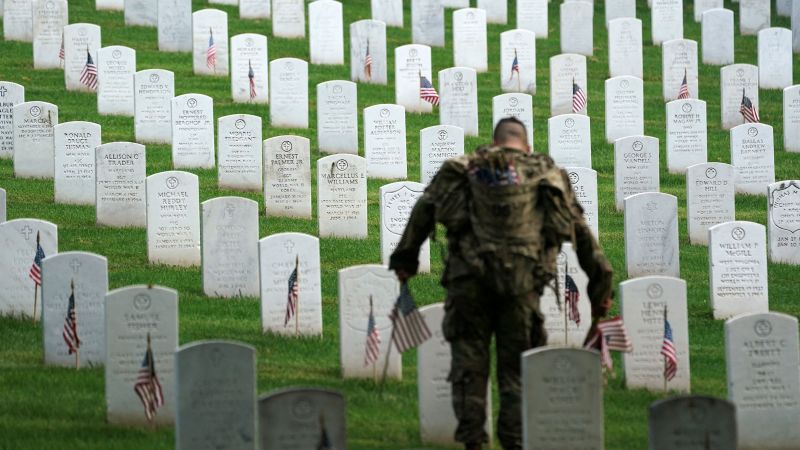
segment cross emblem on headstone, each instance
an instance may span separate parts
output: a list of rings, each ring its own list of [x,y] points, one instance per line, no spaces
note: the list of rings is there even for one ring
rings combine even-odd
[[[289,240],[290,241],[286,241],[284,245],[287,251],[287,254],[291,254],[293,249],[295,245],[293,241]]]
[[[73,258],[70,263],[69,266],[72,268],[73,272],[73,273],[77,274],[77,273],[80,268],[82,264],[75,258]]]
[[[5,97],[7,92],[7,88],[3,86],[4,87],[0,87],[0,97]]]
[[[33,231],[28,225],[26,225],[20,230],[21,234],[26,238],[24,239],[29,240],[30,239],[30,235],[34,232]]]

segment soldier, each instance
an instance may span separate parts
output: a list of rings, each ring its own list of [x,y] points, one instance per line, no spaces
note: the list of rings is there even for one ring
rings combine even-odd
[[[498,433],[503,449],[522,449],[520,358],[523,351],[546,344],[547,338],[538,302],[546,285],[555,285],[556,259],[562,242],[572,242],[582,267],[589,277],[588,291],[594,317],[604,317],[611,305],[612,270],[586,223],[565,171],[556,166],[549,156],[530,152],[525,125],[514,117],[499,121],[494,131],[494,146],[479,147],[474,154],[450,159],[444,163],[414,207],[402,238],[390,260],[390,266],[402,283],[417,273],[420,245],[435,232],[436,222],[441,223],[447,230],[448,254],[441,282],[447,290],[443,331],[453,350],[449,377],[452,387],[453,406],[459,423],[454,437],[469,450],[480,449],[489,439],[484,430],[487,386],[490,368],[490,342],[494,333],[496,343],[500,406]]]

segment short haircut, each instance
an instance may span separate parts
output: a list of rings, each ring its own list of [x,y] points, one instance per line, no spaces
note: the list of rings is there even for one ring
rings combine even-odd
[[[523,122],[514,117],[507,117],[500,120],[497,124],[494,130],[493,139],[496,144],[502,144],[513,140],[517,140],[529,144],[527,141],[527,131]]]

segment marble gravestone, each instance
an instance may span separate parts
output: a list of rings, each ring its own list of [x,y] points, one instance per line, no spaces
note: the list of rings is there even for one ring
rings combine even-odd
[[[702,100],[690,99],[683,99],[670,101],[666,106],[666,121],[667,149],[666,154],[667,168],[670,173],[684,173],[689,166],[707,161],[707,125],[706,102]]]
[[[497,123],[504,118],[513,117],[521,121],[525,126],[527,134],[527,141],[532,147],[534,142],[533,137],[534,130],[533,111],[533,100],[531,95],[523,93],[508,93],[493,97],[492,104],[493,130]]]
[[[267,104],[269,100],[269,77],[267,37],[263,35],[251,33],[234,35],[231,39],[231,94],[234,102],[239,103]],[[250,75],[252,71],[252,88]]]
[[[795,265],[800,265],[800,180],[788,180],[768,185],[768,219],[769,253],[770,261]]]
[[[726,400],[705,396],[694,396],[672,397],[652,403],[649,409],[648,419],[649,425],[649,450],[671,450],[681,448],[734,449],[738,448],[737,439],[736,407],[733,403]]]
[[[792,85],[793,81],[793,71],[792,36],[791,31],[785,28],[775,28],[764,29],[758,32],[758,55],[759,81],[761,89],[783,89]]]
[[[189,93],[174,97],[171,102],[172,140],[172,164],[174,169],[193,168],[213,168],[215,164],[213,98],[202,94]]]
[[[680,0],[652,0],[651,13],[651,37],[653,45],[658,46],[665,42],[675,39],[683,39],[683,2]]]
[[[739,27],[741,35],[757,35],[759,31],[770,27],[771,19],[771,2],[768,0],[739,0]]]
[[[522,380],[523,450],[561,448],[602,449],[604,440],[603,411],[603,386],[599,353],[581,349],[544,347],[526,351],[521,356]]]
[[[270,87],[270,126],[280,128],[308,128],[308,62],[294,58],[282,58],[271,61],[269,65]]]
[[[105,358],[105,297],[108,290],[108,263],[106,258],[100,255],[84,252],[72,251],[49,256],[42,261],[42,322],[44,357],[44,364],[68,367],[93,367],[104,364]],[[65,325],[65,318],[68,314],[69,298],[74,296],[75,326],[78,343],[77,353],[71,351],[63,336]]]
[[[32,318],[36,320],[41,316],[41,290],[35,288],[35,284],[29,275],[32,263],[37,252],[37,240],[46,257],[58,254],[58,233],[57,226],[51,222],[35,219],[16,219],[0,223],[0,242],[3,242],[3,251],[0,255],[0,285],[3,289],[3,294],[0,298],[0,315]]]
[[[459,156],[464,154],[464,130],[458,127],[446,125],[437,125],[420,130],[420,180],[423,185],[427,185],[438,171],[442,164],[448,159]]]
[[[411,181],[401,181],[382,185],[379,192],[381,259],[383,264],[388,266],[390,257],[399,243],[409,219],[412,209],[425,190],[425,185]],[[427,273],[431,271],[430,254],[430,245],[427,241],[420,247],[418,272]]]
[[[101,46],[101,28],[97,25],[86,23],[74,23],[63,26],[64,56],[64,75],[66,90],[71,91],[94,92],[95,89],[82,83],[80,79],[84,68],[87,64],[90,54],[92,62],[97,63],[97,53]]]
[[[321,336],[323,330],[321,292],[321,274],[319,238],[307,234],[290,232],[273,234],[260,240],[258,245],[260,268],[261,323],[263,332],[270,332],[287,336]],[[289,287],[288,280],[296,269],[299,290],[295,315],[286,321],[287,300]]]
[[[564,114],[548,118],[548,149],[550,157],[559,165],[563,167],[582,167],[591,169],[592,166],[590,120],[588,116],[577,114]]]
[[[372,20],[384,22],[387,26],[404,28],[403,11],[403,4],[402,0],[371,0],[371,18]]]
[[[660,192],[659,149],[659,139],[649,136],[637,135],[617,139],[614,144],[614,168],[615,202],[616,208],[619,212],[624,209],[624,199],[632,195],[647,192]]]
[[[57,69],[61,67],[61,60],[59,56],[63,37],[63,27],[68,24],[68,4],[66,0],[32,0],[32,30],[33,52],[33,69]]]
[[[13,108],[13,148],[21,151],[13,151],[13,158],[14,176],[18,178],[43,178],[52,179],[54,175],[54,154],[53,131],[58,122],[58,107],[50,103],[38,101],[31,101],[16,104]]]
[[[312,219],[311,192],[311,167],[310,142],[308,138],[292,135],[283,135],[274,137],[263,141],[263,176],[265,211],[266,216],[293,217],[307,219]]]
[[[442,0],[442,5],[446,8],[452,8],[456,9],[469,7],[469,0]],[[492,0],[487,1],[492,2]]]
[[[146,180],[147,205],[147,237],[148,261],[152,264],[164,264],[189,267],[201,265],[199,193],[198,176],[191,173],[179,171],[165,171],[148,176]]]
[[[95,205],[95,148],[101,144],[101,127],[97,123],[78,121],[61,123],[53,128],[54,158],[54,203],[90,205]]]
[[[776,5],[777,12],[778,16],[785,17],[791,17],[793,2],[792,0],[777,0]]]
[[[395,103],[405,108],[407,112],[426,113],[431,112],[433,108],[431,104],[420,99],[420,76],[423,76],[433,84],[431,64],[431,48],[425,45],[410,44],[395,48]]]
[[[445,30],[444,9],[440,0],[411,0],[412,43],[426,45],[434,47],[445,47]]]
[[[311,64],[344,65],[344,38],[342,4],[334,0],[318,0],[308,4],[309,14],[309,32],[310,60]]]
[[[215,197],[201,203],[202,219],[201,244],[202,250],[202,277],[204,294],[208,297],[238,298],[245,297],[257,297],[259,292],[258,249],[259,228],[258,224],[259,206],[256,201],[240,197],[230,196],[226,197]]]
[[[463,8],[453,12],[453,65],[459,67],[465,67],[473,69],[477,72],[486,72],[488,68],[488,61],[486,11],[482,9],[472,8]]]
[[[748,64],[731,64],[720,69],[721,103],[720,109],[721,113],[721,125],[724,130],[728,130],[745,122],[740,110],[741,102],[744,94],[748,97],[757,110],[759,109],[759,67]]]
[[[632,352],[622,354],[626,388],[631,389],[641,388],[660,393],[665,391],[664,369],[665,363],[660,351],[664,339],[665,327],[665,320],[669,322],[672,333],[677,359],[676,373],[673,379],[666,382],[666,390],[690,393],[690,367],[686,283],[684,280],[667,276],[647,276],[624,281],[619,285],[620,297],[620,307],[629,338],[633,346]]]
[[[333,153],[348,153],[357,154],[359,149],[358,140],[357,86],[354,82],[339,80],[334,80],[321,83],[317,85],[317,142],[320,152]]]
[[[593,169],[582,167],[566,167],[570,182],[576,197],[583,209],[583,216],[596,239],[599,239],[599,211],[597,172]]]
[[[640,135],[644,134],[644,89],[642,79],[634,76],[624,75],[605,80],[605,132],[607,142],[611,143],[628,136]]]
[[[133,117],[135,113],[134,96],[134,75],[136,71],[136,52],[132,48],[121,46],[108,46],[98,50],[98,59],[97,63],[98,77],[97,104],[98,113],[102,115],[117,115]]]
[[[204,340],[183,345],[175,353],[177,414],[175,432],[175,449],[180,450],[191,450],[203,448],[219,448],[243,450],[256,450],[258,446],[257,415],[257,402],[256,350],[253,346],[234,341]]]
[[[174,96],[174,74],[170,71],[159,69],[150,69],[136,72],[134,76],[134,102],[135,106],[134,121],[135,140],[140,143],[169,144],[172,138],[171,113],[171,101]]]
[[[531,31],[520,29],[506,31],[500,34],[500,83],[503,92],[519,92],[536,94],[536,49],[535,34]],[[517,58],[518,71],[511,71],[513,60]]]
[[[702,60],[703,64],[716,65],[726,65],[734,63],[734,15],[732,10],[721,9],[712,9],[703,13],[702,20]]]
[[[130,426],[168,426],[174,423],[177,409],[176,405],[175,352],[178,347],[178,291],[160,286],[133,285],[113,290],[105,296],[105,384],[106,418],[110,424]],[[152,353],[153,365],[165,401],[157,410],[152,420],[147,419],[143,405],[133,388],[149,349]]]
[[[4,81],[0,81],[0,159],[12,159],[14,146],[14,134],[13,107],[25,101],[25,91],[23,86],[16,83]]]
[[[341,237],[355,239],[362,239],[367,237],[367,177],[366,160],[356,155],[342,154],[326,156],[317,160],[317,196],[319,231],[319,237]]]
[[[677,198],[673,195],[656,192],[646,192],[626,197],[624,201],[625,206],[624,223],[625,248],[627,273],[629,278],[656,275],[679,277],[680,273],[677,203]]]
[[[719,9],[724,8],[724,0],[694,0],[693,4],[694,16],[694,22],[702,22],[702,16],[706,11],[714,9]]]
[[[677,39],[662,43],[662,87],[663,97],[666,102],[678,99],[679,93],[684,77],[687,79],[687,83],[689,94],[689,98],[699,98],[699,88],[697,54],[697,42],[686,39]]]
[[[478,90],[477,75],[475,70],[465,67],[455,67],[442,70],[438,73],[440,102],[439,107],[440,125],[446,125],[457,126],[463,129],[466,136],[479,136]]]
[[[608,25],[608,60],[610,77],[615,77],[629,75],[643,80],[643,55],[642,24],[641,20],[634,18],[618,18],[610,21]]]
[[[127,142],[114,142],[98,146],[95,151],[95,168],[96,180],[94,190],[96,194],[95,202],[96,210],[96,224],[113,227],[146,227],[146,221],[146,154],[144,145]]]
[[[783,114],[784,150],[791,152],[800,152],[800,85],[795,85],[783,89]],[[3,122],[2,103],[0,103],[0,159],[3,159],[2,122]],[[800,5],[798,8],[800,12]]]
[[[350,23],[350,48],[351,80],[355,82],[361,82],[373,84],[386,85],[388,81],[388,56],[386,46],[386,24],[377,20],[361,20]]]
[[[588,56],[593,56],[593,20],[594,16],[593,11],[594,6],[592,2],[586,1],[568,1],[560,4],[560,43],[561,53],[573,53]]]
[[[3,9],[3,19],[4,41],[11,41],[32,42],[33,36],[33,25],[32,0],[5,0],[0,5]]]
[[[800,3],[794,2],[793,0],[792,12],[791,16],[792,40],[793,53],[800,53]]]
[[[389,348],[395,344],[390,340],[392,326],[389,316],[399,294],[400,285],[394,274],[386,266],[369,264],[347,267],[338,271],[338,292],[340,331],[340,359],[343,378],[371,378],[378,381],[387,358],[389,359],[386,375],[389,379],[402,379],[401,354],[394,348],[389,355]],[[365,364],[367,327],[370,316],[374,318],[376,330],[380,337],[378,356],[374,363]]]
[[[237,0],[209,0],[209,4],[225,5],[232,6],[239,6],[239,1]]]
[[[157,6],[158,0],[123,0],[124,20],[125,26],[140,26],[155,27],[158,23]]]
[[[605,0],[605,22],[607,27],[609,27],[611,21],[621,18],[636,18],[636,4],[635,0]]]
[[[229,189],[247,191],[261,191],[263,186],[262,144],[262,121],[260,117],[246,114],[234,114],[219,118],[217,127],[218,169],[218,187],[222,189]]]
[[[773,130],[771,126],[759,123],[747,123],[731,128],[730,133],[731,164],[736,168],[735,188],[737,193],[743,193],[753,195],[766,195],[766,190],[769,184],[775,181],[774,147]]]
[[[274,37],[289,38],[305,38],[305,2],[302,0],[272,0],[272,9],[271,13],[272,19],[272,32]]]
[[[192,5],[191,0],[157,0],[157,12],[158,20],[157,31],[158,49],[162,52],[192,52],[193,47],[192,28]]]
[[[330,449],[346,449],[346,415],[344,395],[336,391],[317,388],[287,388],[268,393],[259,398],[259,440],[261,449],[291,448],[296,449],[312,449],[318,446],[324,433],[329,439]]]
[[[715,319],[727,319],[745,313],[769,311],[766,230],[763,225],[744,221],[730,221],[709,228],[709,298]]]
[[[556,260],[558,291],[558,299],[553,289],[545,289],[540,299],[540,310],[544,318],[544,326],[547,333],[547,344],[551,346],[581,347],[590,326],[591,306],[588,300],[587,284],[589,280],[587,275],[580,267],[577,256],[570,242],[565,242],[562,246]],[[572,278],[578,288],[578,311],[583,320],[568,320],[567,311],[563,305],[563,298],[566,293],[564,288],[567,274]]]
[[[271,19],[271,0],[239,0],[239,19]]]
[[[586,56],[574,54],[563,54],[550,57],[550,115],[553,116],[564,114],[575,113],[586,114],[585,108],[581,111],[573,111],[572,107],[573,87],[573,83],[577,84],[583,90],[588,99],[589,97],[587,81]]]
[[[522,29],[534,32],[537,39],[547,39],[548,35],[548,0],[518,0],[516,11],[516,24],[518,29]]]
[[[363,112],[364,148],[367,175],[371,177],[393,179],[391,178],[405,179],[407,175],[406,134],[405,110],[402,106],[387,104],[380,104],[365,108]]]
[[[717,162],[695,164],[686,169],[686,211],[688,234],[691,244],[708,245],[708,229],[715,225],[735,220],[735,192],[734,188],[735,170],[731,165]]]
[[[750,450],[769,448],[793,448],[800,440],[800,431],[796,419],[800,414],[800,376],[797,371],[800,360],[798,353],[798,318],[788,315],[774,312],[742,315],[728,320],[725,324],[725,353],[728,399],[736,405],[739,449]]]
[[[477,8],[486,11],[486,17],[487,23],[505,25],[508,21],[507,17],[508,13],[508,0],[477,0]],[[462,7],[469,7],[466,5]]]
[[[5,189],[0,188],[0,224],[1,224],[7,220],[7,212],[6,207],[7,195]]]
[[[228,20],[226,12],[215,9],[204,9],[192,13],[192,59],[194,75],[220,76],[224,77],[228,75],[229,48],[228,43]]]

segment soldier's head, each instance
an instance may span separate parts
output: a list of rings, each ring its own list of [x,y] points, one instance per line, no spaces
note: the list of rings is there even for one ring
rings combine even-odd
[[[500,120],[495,127],[493,137],[494,145],[502,147],[518,149],[529,153],[531,150],[527,137],[527,131],[525,126],[519,119],[512,117],[508,117]]]

